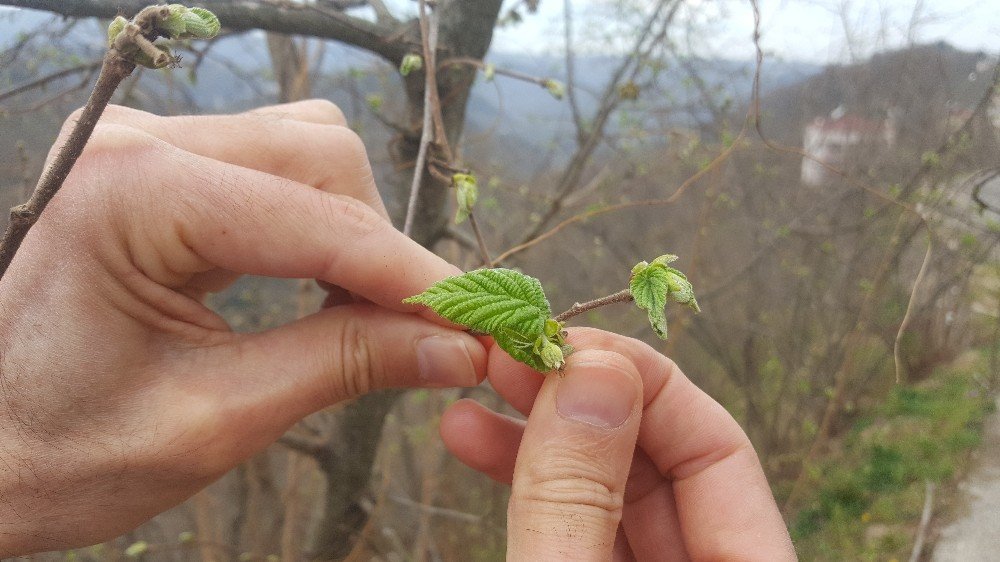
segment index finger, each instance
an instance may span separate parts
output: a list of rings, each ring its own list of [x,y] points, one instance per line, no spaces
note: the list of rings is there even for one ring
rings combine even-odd
[[[159,283],[176,288],[183,286],[193,275],[216,268],[247,274],[289,278],[315,278],[334,284],[390,309],[414,310],[400,301],[424,290],[430,284],[461,271],[396,230],[371,207],[353,198],[319,191],[301,183],[189,153],[135,129],[105,125],[117,144],[135,148],[149,165],[142,170],[147,175],[118,183],[129,186],[126,193],[110,198],[122,201],[112,212],[131,239],[140,241],[127,245],[138,268]]]

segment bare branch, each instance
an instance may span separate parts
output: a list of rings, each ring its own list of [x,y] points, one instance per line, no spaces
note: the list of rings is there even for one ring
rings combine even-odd
[[[445,230],[444,236],[454,241],[467,250],[473,251],[477,251],[477,241],[464,232],[458,230],[453,228],[449,228]]]
[[[113,47],[106,54],[100,75],[92,93],[78,121],[65,144],[60,149],[55,159],[40,180],[28,202],[11,209],[9,225],[0,243],[0,280],[6,273],[17,251],[31,227],[36,223],[41,213],[61,187],[82,152],[100,117],[118,86],[135,68],[134,64],[121,58]]]
[[[918,562],[921,558],[922,553],[928,529],[933,512],[935,485],[930,479],[925,479],[925,499],[920,520],[917,531],[909,562]]]
[[[490,256],[490,253],[486,244],[484,236],[479,226],[474,213],[470,210],[468,219],[469,218],[470,225],[474,231],[480,256],[485,267],[489,268],[493,268],[493,261]]]
[[[376,17],[379,22],[392,23],[398,23],[398,19],[394,16],[382,0],[367,0],[367,4],[371,6],[376,13]]]
[[[13,88],[0,94],[0,101],[10,98],[31,90],[44,87],[53,81],[75,74],[83,72],[91,72],[101,67],[102,61],[98,60],[67,68],[50,74],[27,83]]]
[[[635,299],[629,289],[625,289],[616,293],[603,297],[582,303],[574,303],[571,308],[554,317],[557,322],[563,322],[575,316],[594,309],[611,304],[626,302],[631,302]]]
[[[566,90],[571,112],[577,135],[577,144],[581,146],[586,142],[586,131],[576,94],[575,65],[575,58],[573,50],[573,25],[572,0],[564,0],[564,30],[566,78]]]
[[[278,439],[278,443],[290,449],[305,455],[318,459],[331,453],[327,444],[327,440],[318,436],[309,436],[294,432],[287,432]]]
[[[425,0],[420,0],[421,35],[424,46],[425,84],[423,116],[422,133],[418,151],[403,230],[404,235],[411,236],[415,219],[422,179],[424,175],[428,148],[434,136],[433,117],[432,90],[436,92],[436,72],[432,55],[436,49],[438,25],[438,19],[434,13],[428,18]]]
[[[423,504],[406,497],[400,496],[388,496],[390,500],[403,506],[420,510],[431,515],[446,517],[469,523],[479,523],[484,519],[480,516],[452,509]]]
[[[200,0],[199,5],[214,12],[226,28],[237,31],[253,29],[331,39],[369,50],[394,63],[398,63],[406,52],[407,46],[401,39],[387,40],[400,29],[394,23],[372,22],[333,10],[317,10],[315,5],[304,5],[292,3],[261,0]],[[114,18],[119,12],[136,13],[148,4],[150,0],[76,0],[70,3],[63,0],[0,0],[0,5],[13,6],[48,11],[71,17],[91,17]]]
[[[492,67],[495,74],[501,75],[538,85],[544,88],[548,87],[551,79],[532,75],[504,68]],[[439,70],[448,66],[467,65],[485,71],[490,65],[483,61],[469,57],[454,57],[442,61],[440,65]]]
[[[641,63],[661,41],[683,2],[676,0],[660,0],[656,6],[634,44],[630,53],[616,70],[607,84],[596,114],[584,140],[563,172],[555,189],[555,195],[548,209],[542,213],[541,219],[533,225],[522,239],[519,245],[527,244],[544,232],[550,222],[557,216],[564,206],[564,198],[576,189],[593,153],[599,145],[606,124],[619,103],[618,87],[627,74],[632,81],[642,69]]]

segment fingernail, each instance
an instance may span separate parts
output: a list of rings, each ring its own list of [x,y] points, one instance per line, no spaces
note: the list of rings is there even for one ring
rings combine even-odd
[[[473,386],[477,385],[475,369],[467,346],[460,338],[448,336],[428,336],[417,341],[416,351],[419,374],[421,381],[427,386],[444,387],[467,386]]]
[[[619,427],[628,419],[638,398],[636,386],[630,375],[617,367],[605,363],[587,362],[572,365],[565,377],[560,381],[556,393],[556,410],[565,418],[607,429]]]

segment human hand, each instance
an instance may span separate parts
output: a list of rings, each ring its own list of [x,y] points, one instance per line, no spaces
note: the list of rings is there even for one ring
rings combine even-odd
[[[187,498],[275,440],[296,421],[317,410],[379,388],[395,386],[475,386],[485,373],[486,352],[478,340],[400,302],[458,270],[393,229],[375,188],[365,150],[336,107],[323,101],[268,107],[243,115],[165,118],[120,107],[109,107],[68,180],[31,230],[0,287],[0,557],[91,544],[116,536]],[[299,321],[259,334],[236,334],[200,301],[207,293],[221,290],[242,274],[318,279],[368,300],[367,304],[332,298],[331,307]]]
[[[487,375],[499,394],[528,418],[526,423],[494,412],[470,400],[458,401],[444,414],[440,431],[449,449],[462,461],[498,481],[513,484],[508,514],[508,560],[566,561],[758,560],[771,562],[796,559],[789,537],[751,443],[734,419],[716,402],[687,379],[674,363],[640,341],[592,329],[571,329],[568,341],[578,350],[569,357],[564,376],[541,376],[495,347],[490,351]]]

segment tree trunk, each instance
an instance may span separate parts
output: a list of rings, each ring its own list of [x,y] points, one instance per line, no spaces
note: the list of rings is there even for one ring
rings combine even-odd
[[[311,96],[311,82],[309,72],[309,62],[304,42],[299,46],[291,36],[277,33],[267,33],[267,45],[272,61],[272,66],[279,89],[279,102],[286,103],[306,99]]]
[[[368,514],[360,502],[368,495],[368,485],[386,416],[403,392],[394,390],[367,395],[345,407],[337,418],[336,457],[322,466],[328,482],[325,517],[312,550],[316,558],[324,560],[343,558],[352,549],[354,539],[368,520]],[[482,59],[489,49],[495,24],[499,15],[501,0],[450,0],[439,3],[439,60],[454,56]],[[464,66],[452,66],[439,73],[438,84],[443,122],[448,141],[453,146],[459,141],[464,125],[466,108],[476,69]],[[447,226],[449,185],[425,171],[412,238],[426,247],[433,248],[443,235]],[[425,76],[424,72],[414,72],[404,80],[411,123],[422,123]],[[417,130],[412,137],[404,139],[394,157],[401,163],[415,163],[421,131]],[[419,33],[411,38],[419,45]]]

